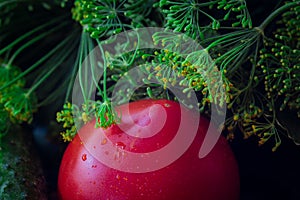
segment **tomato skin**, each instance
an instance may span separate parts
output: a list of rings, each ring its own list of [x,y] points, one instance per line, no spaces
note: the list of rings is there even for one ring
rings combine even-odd
[[[180,108],[178,103],[166,100],[141,100],[129,104],[130,108],[130,112],[122,116],[121,124],[126,122],[129,117],[132,117],[134,123],[139,124],[147,128],[147,124],[150,118],[147,116],[148,108],[154,105],[163,105],[166,112],[166,121],[163,128],[154,136],[146,138],[137,138],[129,136],[120,129],[118,125],[114,125],[107,129],[94,129],[95,121],[92,121],[84,126],[80,131],[86,139],[82,143],[82,135],[77,134],[73,141],[69,144],[64,154],[59,171],[58,186],[58,191],[60,199],[65,200],[85,200],[83,199],[91,200],[95,199],[104,200],[182,200],[188,199],[191,200],[235,200],[239,199],[239,175],[238,166],[231,150],[225,139],[221,136],[213,149],[206,157],[199,159],[198,154],[208,127],[209,123],[205,118],[200,117],[199,128],[196,136],[188,150],[178,159],[166,167],[154,171],[142,173],[135,173],[117,170],[109,167],[97,160],[91,150],[86,148],[87,146],[92,147],[96,151],[97,145],[106,145],[106,140],[100,140],[95,143],[95,135],[105,134],[114,144],[128,151],[140,153],[146,153],[162,148],[173,139],[180,122]],[[151,123],[157,123],[161,116],[160,113],[154,113],[151,117]],[[192,112],[185,111],[181,113],[186,118],[192,120],[194,116]],[[135,125],[129,123],[127,129]],[[121,105],[118,109],[122,111],[123,107]]]

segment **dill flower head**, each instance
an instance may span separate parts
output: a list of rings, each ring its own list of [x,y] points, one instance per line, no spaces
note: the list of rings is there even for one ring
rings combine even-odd
[[[0,85],[3,86],[8,83],[16,77],[21,74],[21,70],[20,68],[2,61],[0,61]],[[23,87],[25,84],[25,80],[21,78],[14,82],[13,84],[17,86]]]
[[[97,0],[90,0],[82,1],[76,0],[74,4],[75,5],[72,11],[73,15],[73,19],[77,21],[82,25],[84,30],[91,34],[91,38],[99,38],[108,37],[126,30],[136,27],[141,27],[147,24],[153,26],[157,24],[149,18],[150,13],[152,12],[153,8],[154,0],[148,0],[144,1],[140,0],[105,0],[101,1]]]
[[[18,122],[26,122],[30,123],[31,122],[33,118],[33,113],[37,110],[36,106],[37,100],[35,96],[31,94],[29,94],[27,89],[22,88],[15,86],[6,91],[2,94],[0,103],[3,104],[4,108],[9,114],[13,121]]]

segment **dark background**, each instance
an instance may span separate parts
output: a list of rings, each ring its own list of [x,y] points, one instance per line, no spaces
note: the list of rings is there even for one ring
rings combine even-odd
[[[258,147],[257,142],[253,139],[235,141],[231,144],[239,165],[241,182],[241,200],[271,200],[275,199],[290,200],[299,200],[300,198],[300,146],[296,146],[291,140],[285,137],[282,137],[282,143],[275,153],[271,151],[273,144],[266,143],[265,145]]]

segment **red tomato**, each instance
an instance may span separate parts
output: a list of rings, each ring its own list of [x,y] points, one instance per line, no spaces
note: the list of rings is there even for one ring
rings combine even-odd
[[[182,119],[192,122],[195,117],[195,113],[184,109],[180,111],[180,104],[166,100],[141,100],[118,107],[117,111],[122,114],[120,124],[112,126],[106,129],[95,129],[95,120],[82,127],[74,139],[68,146],[64,154],[59,171],[58,188],[60,199],[67,200],[85,200],[174,200],[239,200],[239,175],[238,166],[233,154],[226,140],[221,136],[210,153],[206,157],[199,159],[198,154],[210,122],[201,116],[197,123],[196,135],[191,144],[185,151],[179,142],[161,155],[152,153],[163,149],[174,140]],[[190,138],[189,125],[185,123],[184,128],[186,136]],[[174,154],[179,154],[178,158],[171,162],[169,158]],[[153,156],[151,162],[142,159],[150,155]],[[128,105],[130,112],[125,112]],[[139,160],[133,157],[139,155]],[[142,165],[144,169],[138,168]]]

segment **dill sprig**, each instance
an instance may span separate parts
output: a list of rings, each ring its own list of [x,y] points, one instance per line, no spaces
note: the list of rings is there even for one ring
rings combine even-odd
[[[284,110],[287,106],[291,109],[299,110],[300,96],[300,60],[299,62],[300,54],[300,34],[299,30],[300,24],[300,16],[297,14],[300,10],[300,5],[288,9],[290,10],[282,15],[282,19],[277,22],[278,27],[273,34],[273,38],[267,38],[264,42],[264,47],[260,51],[260,58],[258,62],[258,66],[264,75],[265,79],[264,83],[268,98],[278,98],[283,97],[283,100],[279,110]],[[300,111],[297,111],[299,116],[300,118]]]
[[[183,32],[188,35],[194,39],[198,39],[203,40],[207,31],[217,30],[221,27],[223,22],[230,20],[231,16],[234,15],[236,16],[236,21],[231,23],[233,27],[241,26],[245,28],[247,27],[252,28],[252,22],[245,1],[231,0],[230,1],[224,0],[196,1],[198,0],[187,1],[183,0],[177,1],[160,0],[157,4],[162,10],[165,15],[166,22],[165,27],[178,32]],[[217,10],[223,10],[227,12],[222,18]],[[218,13],[218,15],[212,14],[216,12]]]
[[[276,10],[258,26],[252,28],[251,20],[245,4],[241,5],[240,9],[232,8],[231,12],[239,10],[243,12],[244,17],[243,18],[237,17],[240,21],[234,23],[232,26],[241,25],[241,27],[230,30],[220,25],[212,27],[215,18],[211,18],[210,26],[202,27],[202,30],[211,30],[224,29],[221,34],[210,34],[206,37],[200,35],[198,30],[189,29],[186,23],[190,23],[194,20],[187,19],[196,16],[197,8],[186,1],[176,2],[162,1],[164,6],[170,3],[170,7],[165,10],[167,20],[166,25],[170,28],[178,27],[175,31],[181,31],[198,40],[204,48],[192,52],[187,55],[188,59],[200,67],[191,66],[189,71],[187,71],[187,78],[186,82],[192,83],[207,96],[202,96],[202,107],[205,103],[218,102],[211,98],[210,92],[218,90],[218,88],[211,88],[203,87],[203,82],[207,85],[208,83],[199,79],[204,72],[217,66],[222,76],[223,86],[227,94],[226,101],[229,112],[228,117],[225,124],[229,133],[228,137],[233,139],[235,129],[240,128],[244,134],[245,139],[253,135],[260,137],[259,145],[274,137],[275,141],[274,151],[280,145],[281,141],[279,135],[280,129],[286,131],[286,129],[276,120],[277,116],[274,105],[278,103],[278,95],[285,95],[284,103],[280,110],[283,110],[286,105],[292,105],[300,107],[298,98],[291,98],[299,94],[298,89],[299,52],[297,50],[299,47],[298,33],[295,29],[300,20],[295,15],[299,5],[299,1],[293,1],[287,2]],[[182,41],[182,38],[165,33],[156,33],[153,38],[155,42],[161,42],[162,45],[168,48],[182,48],[182,45],[176,40]],[[283,19],[278,21],[279,25],[283,27],[276,31],[273,37],[265,35],[265,30],[273,21],[277,17],[283,14]],[[226,9],[230,9],[230,5],[225,8],[225,4],[215,2],[220,8]],[[259,90],[264,83],[268,96]],[[263,133],[258,134],[257,129],[253,129],[257,123],[260,125],[260,131]],[[206,6],[214,7],[214,3],[207,2]],[[198,78],[201,87],[197,86],[195,77]],[[167,76],[162,76],[161,80],[167,80]],[[181,18],[182,13],[188,14]],[[282,62],[282,67],[276,66]],[[197,21],[198,29],[201,29]],[[262,134],[267,131],[270,134]],[[203,69],[201,71],[192,69]],[[257,66],[262,67],[261,71]],[[200,110],[205,109],[200,106]],[[199,5],[198,10],[202,7]],[[287,104],[291,101],[295,102]]]
[[[70,26],[67,15],[57,10],[61,9],[56,2],[52,2],[11,1],[9,2],[3,1],[0,5],[0,9],[9,9],[12,14],[8,21],[2,25],[1,37],[0,55],[1,59],[0,64],[0,115],[1,113],[0,135],[5,134],[9,125],[13,123],[31,123],[33,120],[33,114],[41,107],[59,99],[65,90],[65,84],[69,79],[64,75],[71,69],[64,65],[71,61],[73,52],[77,45],[74,41],[76,37],[76,31],[73,31],[62,40],[48,39],[55,35],[64,33]],[[22,20],[30,19],[35,22],[31,24],[24,24]],[[26,52],[31,52],[34,57],[28,56]],[[3,32],[11,31],[11,35]],[[41,12],[45,18],[40,18]],[[62,77],[67,79],[62,81]],[[51,15],[49,10],[53,11]],[[56,86],[62,84],[59,88]]]
[[[281,143],[280,134],[286,132],[286,127],[277,119],[282,111],[294,111],[299,114],[300,92],[299,33],[300,21],[299,17],[300,5],[299,0],[280,1],[277,8],[259,24],[253,24],[252,17],[245,0],[208,0],[204,1],[190,0],[169,1],[139,0],[91,0],[79,1],[57,0],[52,2],[44,1],[39,2],[15,0],[0,2],[0,55],[1,59],[0,66],[0,112],[1,118],[0,131],[5,131],[5,127],[10,123],[32,122],[32,113],[41,106],[51,102],[60,97],[65,97],[65,104],[57,115],[57,121],[61,122],[66,130],[62,135],[64,140],[69,141],[74,137],[79,127],[91,120],[95,119],[97,127],[107,127],[118,122],[119,117],[113,108],[113,103],[118,104],[147,97],[174,99],[174,94],[168,89],[175,86],[182,89],[182,93],[188,98],[195,91],[199,100],[199,110],[209,115],[210,104],[227,105],[227,116],[225,125],[229,139],[233,139],[237,129],[241,130],[244,138],[257,137],[259,146],[274,138],[274,151]],[[140,27],[154,27],[161,26],[168,29],[164,32],[157,32],[152,37],[154,44],[164,49],[140,49],[140,35],[135,35],[138,39],[132,41],[132,35],[124,35],[127,40],[120,43],[114,43],[115,35],[123,31],[133,30]],[[20,15],[26,17],[26,13],[46,15],[46,21],[38,17],[30,27],[22,26]],[[70,104],[72,87],[75,81],[79,82],[78,95],[82,100],[76,104]],[[56,41],[42,53],[34,49],[41,44],[41,48],[49,45],[52,41],[46,41],[53,36],[58,37],[61,33],[61,38]],[[116,85],[120,80],[130,84],[132,88],[118,88],[114,91]],[[66,7],[71,11],[66,17],[56,10]],[[28,50],[33,50],[32,54],[38,54],[34,59],[26,57]],[[138,65],[140,70],[133,76],[129,71]],[[106,50],[105,45],[111,45],[115,47],[112,52]],[[46,14],[49,10],[57,15],[51,17]],[[195,45],[190,43],[190,37],[199,43]],[[142,82],[143,86],[133,91],[133,88]],[[16,98],[12,98],[16,93],[21,94]],[[225,96],[220,95],[223,91],[227,92]],[[73,8],[67,7],[74,2]],[[77,21],[82,26],[75,26]],[[118,95],[112,97],[113,91]],[[93,56],[94,50],[99,53]],[[143,77],[139,81],[135,77]],[[87,80],[87,74],[92,76]],[[108,38],[112,40],[103,42]]]
[[[154,0],[150,0],[144,1],[140,0],[136,1],[132,0],[103,0],[105,1],[92,0],[84,1],[76,0],[74,5],[76,6],[72,10],[73,15],[73,19],[79,22],[83,27],[86,32],[90,33],[92,38],[106,38],[114,34],[120,33],[122,31],[131,29],[135,27],[142,27],[145,25],[150,25],[154,26],[156,25],[155,21],[150,19],[149,17],[153,9]]]

